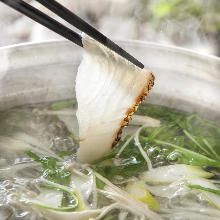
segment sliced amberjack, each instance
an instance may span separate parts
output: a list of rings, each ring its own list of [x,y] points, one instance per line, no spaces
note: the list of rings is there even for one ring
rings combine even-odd
[[[123,58],[96,41],[85,35],[83,35],[83,46],[85,50],[82,61],[78,69],[76,81],[76,96],[78,104],[77,116],[79,127],[80,146],[77,153],[78,160],[83,163],[87,163],[97,159],[109,152],[112,148],[120,139],[122,128],[127,125],[132,115],[136,110],[138,106],[144,99],[153,86],[154,80],[154,76],[151,71],[145,69],[141,69]]]

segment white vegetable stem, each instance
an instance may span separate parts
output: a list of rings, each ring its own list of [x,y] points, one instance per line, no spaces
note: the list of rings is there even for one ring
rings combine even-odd
[[[191,176],[198,177],[209,178],[213,176],[213,174],[205,171],[200,167],[182,164],[177,164],[173,165],[170,165],[156,168],[145,172],[141,175],[141,179],[146,182],[148,183],[155,184],[166,184],[171,183],[178,180],[186,179],[186,178]]]
[[[152,164],[147,154],[143,149],[139,140],[139,135],[142,129],[148,126],[145,125],[141,127],[137,130],[137,131],[135,135],[135,139],[134,137],[135,143],[138,147],[142,155],[146,161],[148,166],[148,169],[151,170],[152,170]]]
[[[105,189],[106,190],[98,190],[108,196],[114,200],[120,203],[121,207],[122,206],[133,213],[134,214],[140,216],[144,216],[148,218],[153,220],[155,219],[160,220],[162,219],[159,215],[154,212],[150,210],[148,206],[140,201],[137,200],[132,197],[126,192],[113,184],[110,181],[99,174],[97,172],[93,171],[94,175],[106,184]],[[89,167],[88,170],[91,170]]]
[[[103,208],[103,210],[100,214],[100,215],[96,217],[96,220],[100,220],[101,219],[109,212],[114,209],[116,209],[120,207],[120,204],[116,203],[114,203],[112,204],[107,207],[106,206],[104,210]]]
[[[132,125],[144,126],[142,125],[149,127],[159,127],[160,125],[160,121],[156,119],[152,118],[148,116],[138,115],[134,115],[133,114],[132,119],[129,124]]]
[[[133,134],[124,144],[116,155],[116,156],[114,157],[119,158],[122,152],[123,152],[130,142],[134,137]]]

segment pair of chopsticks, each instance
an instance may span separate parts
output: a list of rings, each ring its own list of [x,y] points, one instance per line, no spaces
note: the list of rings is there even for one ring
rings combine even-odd
[[[91,37],[104,45],[129,61],[142,69],[144,65],[124,50],[104,35],[90,25],[82,19],[56,1],[54,0],[35,0],[47,8],[66,21],[77,28]],[[53,31],[67,39],[82,47],[83,47],[82,39],[81,35],[75,32],[44,13],[22,0],[0,0],[2,2],[32,19],[37,22]]]

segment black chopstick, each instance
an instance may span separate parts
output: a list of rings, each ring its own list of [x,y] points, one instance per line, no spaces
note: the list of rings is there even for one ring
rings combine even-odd
[[[144,68],[144,65],[116,44],[108,38],[93,27],[69,10],[56,1],[54,0],[35,0],[40,3],[44,6],[49,9],[62,18],[66,21],[74,26],[80,30],[101,43],[118,54],[122,56],[128,60],[141,68]]]
[[[140,68],[144,68],[144,65],[124,50],[108,38],[94,28],[86,22],[69,10],[54,0],[35,0],[37,1],[50,10],[66,21],[96,40],[115,52],[128,60]],[[48,16],[37,9],[33,7],[21,0],[0,0],[1,1],[19,11],[34,20],[52,30],[80,46],[83,47],[82,40],[81,36]]]
[[[77,33],[66,27],[52,18],[48,16],[39,10],[30,5],[25,2],[21,0],[0,0],[2,2],[18,11],[46,27],[60,35],[69,40],[82,47],[83,47],[82,41],[82,37]]]

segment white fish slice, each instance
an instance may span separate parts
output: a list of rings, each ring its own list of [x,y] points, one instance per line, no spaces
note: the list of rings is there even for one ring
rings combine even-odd
[[[79,127],[80,147],[78,151],[78,160],[83,163],[90,162],[102,156],[110,151],[115,144],[119,141],[122,127],[126,125],[131,118],[131,116],[137,108],[141,101],[143,101],[149,91],[153,87],[154,77],[151,71],[139,68],[118,55],[96,41],[85,35],[83,35],[83,46],[86,51],[78,70],[76,81],[76,96],[78,104],[77,116]]]

